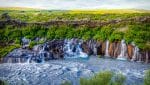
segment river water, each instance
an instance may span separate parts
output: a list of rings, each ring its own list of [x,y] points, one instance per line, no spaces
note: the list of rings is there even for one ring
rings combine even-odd
[[[97,73],[100,71],[111,71],[119,73],[121,73],[126,76],[126,80],[125,85],[141,85],[143,82],[144,72],[149,69],[150,69],[150,64],[139,63],[137,62],[124,61],[112,59],[99,58],[94,56],[91,57],[87,59],[78,58],[80,59],[69,59],[57,60],[53,60],[47,61],[43,63],[6,63],[0,64],[0,78],[1,80],[5,80],[11,85],[54,85],[59,85],[66,80],[71,82],[74,85],[79,85],[79,79],[82,77],[89,77],[96,73]]]

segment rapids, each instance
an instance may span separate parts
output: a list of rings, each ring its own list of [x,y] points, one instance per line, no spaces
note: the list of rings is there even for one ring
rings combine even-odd
[[[72,81],[70,82],[74,85],[79,85],[79,79],[82,77],[87,77],[91,76],[95,73],[99,72],[100,71],[105,71],[107,70],[119,73],[121,73],[126,76],[127,79],[125,83],[127,85],[140,85],[143,83],[143,79],[144,73],[146,70],[150,68],[150,64],[145,64],[134,62],[125,61],[121,61],[113,59],[98,58],[93,56],[88,59],[73,59],[55,60],[51,60],[44,63],[6,63],[0,64],[0,79],[5,80],[10,84],[13,85],[22,85],[20,84],[27,85],[60,85],[62,81],[63,82],[67,80],[68,81]]]

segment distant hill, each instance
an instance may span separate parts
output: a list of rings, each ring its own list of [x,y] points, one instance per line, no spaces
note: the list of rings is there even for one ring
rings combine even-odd
[[[0,7],[0,10],[14,10],[18,11],[16,10],[20,11],[24,10],[23,11],[36,10],[43,10],[41,9],[32,8],[24,7]]]
[[[0,10],[9,10],[14,11],[12,10],[19,11],[66,11],[73,14],[75,13],[76,14],[81,13],[92,14],[90,13],[95,14],[108,14],[106,13],[110,14],[113,13],[111,14],[118,13],[116,14],[120,13],[118,14],[129,13],[150,13],[150,10],[138,9],[103,9],[89,10],[50,10],[46,9],[48,10],[42,9],[33,8],[21,7],[0,7]]]
[[[70,13],[75,13],[76,14],[81,13],[85,13],[89,14],[87,13],[92,14],[90,13],[95,14],[108,14],[106,13],[110,14],[113,13],[111,14],[118,13],[116,14],[120,13],[118,14],[129,13],[150,13],[150,10],[136,9],[98,9],[96,10],[71,10]]]

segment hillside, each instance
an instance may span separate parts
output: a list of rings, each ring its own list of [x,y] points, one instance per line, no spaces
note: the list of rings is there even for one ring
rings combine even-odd
[[[121,41],[121,39],[125,39],[127,43],[130,43],[134,41],[138,46],[139,48],[144,49],[149,49],[149,32],[150,14],[148,10],[132,10],[127,9],[121,10],[122,9],[114,10],[64,10],[60,10],[62,11],[56,10],[43,10],[27,8],[0,8],[0,25],[1,29],[0,30],[1,36],[0,40],[2,48],[3,46],[4,41],[6,45],[8,43],[10,44],[15,43],[22,44],[19,42],[21,42],[20,38],[23,37],[27,37],[33,39],[37,37],[44,37],[48,39],[54,39],[77,38],[87,40],[92,39],[101,40],[99,41],[104,41],[108,39],[113,42],[116,41]],[[121,30],[120,28],[128,28],[124,31],[118,31]],[[100,34],[102,30],[106,30],[101,34]],[[51,35],[50,31],[54,31]],[[3,54],[7,54],[2,51],[1,52]],[[135,35],[132,34],[133,30]],[[79,28],[79,30],[78,30],[74,28]],[[97,29],[100,32],[96,32]],[[20,32],[19,34],[17,33],[16,35],[16,32]],[[140,29],[138,30],[136,32],[136,29]],[[90,29],[91,28],[96,28],[94,29]],[[74,33],[75,34],[70,34],[70,33]],[[27,32],[27,34],[25,33],[23,32]],[[13,46],[13,48],[15,47],[17,46]],[[22,28],[20,29],[17,28]],[[107,34],[110,33],[109,35]]]

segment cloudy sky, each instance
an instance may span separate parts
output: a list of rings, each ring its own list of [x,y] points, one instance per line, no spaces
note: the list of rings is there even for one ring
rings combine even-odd
[[[75,9],[120,9],[129,8],[142,9],[146,9],[150,10],[150,0],[0,0],[0,7],[27,7],[34,8],[51,9],[60,9],[64,10]]]

